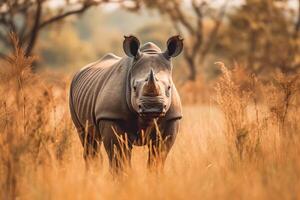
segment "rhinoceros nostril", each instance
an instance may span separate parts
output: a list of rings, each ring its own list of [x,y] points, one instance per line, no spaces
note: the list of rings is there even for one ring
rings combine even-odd
[[[166,112],[167,108],[167,105],[164,105],[162,111],[162,112]]]
[[[138,106],[139,111],[142,111],[142,107],[143,106],[139,105]]]

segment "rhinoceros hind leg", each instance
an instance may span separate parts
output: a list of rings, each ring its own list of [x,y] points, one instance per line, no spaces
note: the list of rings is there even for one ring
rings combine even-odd
[[[77,129],[83,148],[84,148],[83,152],[83,156],[86,162],[86,166],[88,167],[89,166],[89,162],[96,160],[96,158],[99,158],[100,162],[101,166],[102,165],[103,159],[100,149],[102,141],[100,136],[99,133],[97,133],[93,127],[91,127],[86,130],[82,131],[84,129],[78,130]]]

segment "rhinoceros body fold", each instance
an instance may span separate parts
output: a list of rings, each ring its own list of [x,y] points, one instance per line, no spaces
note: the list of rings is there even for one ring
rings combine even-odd
[[[151,72],[163,77],[166,70],[164,66],[170,65],[170,61],[162,56],[161,50],[157,46],[152,43],[148,43],[141,47],[139,51],[140,55],[139,60],[127,56],[122,58],[109,53],[96,62],[89,64],[74,75],[71,84],[69,102],[71,116],[83,144],[85,135],[87,133],[87,141],[93,150],[87,150],[84,154],[97,154],[99,146],[94,143],[95,139],[98,144],[103,141],[112,166],[112,147],[104,142],[111,143],[115,141],[114,134],[110,129],[108,124],[111,124],[111,130],[115,126],[114,130],[121,134],[126,133],[129,139],[130,148],[134,145],[141,130],[146,128],[140,123],[146,120],[140,118],[138,111],[135,109],[131,99],[134,98],[131,87],[134,80],[142,73],[148,73],[149,70],[145,67],[139,67],[142,65],[151,65]],[[163,131],[168,129],[178,131],[177,121],[182,117],[181,105],[179,96],[171,78],[169,76],[171,90],[170,105],[165,114],[157,119]],[[115,166],[117,169],[121,166]]]

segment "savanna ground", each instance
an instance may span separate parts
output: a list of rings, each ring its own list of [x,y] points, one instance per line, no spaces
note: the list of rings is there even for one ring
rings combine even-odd
[[[22,50],[17,49],[10,62],[3,62],[1,68],[0,123],[0,199],[7,199],[300,199],[300,165],[299,154],[300,148],[299,75],[288,76],[280,73],[275,73],[271,81],[265,81],[249,73],[242,67],[236,66],[230,69],[218,63],[222,73],[217,82],[211,85],[206,85],[200,81],[178,86],[184,103],[184,115],[181,126],[180,132],[167,160],[163,174],[148,172],[146,165],[147,149],[143,147],[134,147],[132,167],[122,178],[113,178],[109,172],[105,152],[101,149],[105,159],[102,166],[96,161],[87,172],[82,155],[83,149],[70,119],[68,108],[68,89],[71,76],[50,73],[32,74],[30,68],[33,60],[23,56]]]

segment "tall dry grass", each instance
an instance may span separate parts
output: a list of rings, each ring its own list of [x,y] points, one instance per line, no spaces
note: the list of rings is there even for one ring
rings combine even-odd
[[[82,156],[83,150],[76,132],[72,125],[67,107],[68,78],[49,74],[31,74],[30,68],[34,58],[26,58],[23,51],[17,47],[17,42],[15,38],[15,52],[11,57],[10,62],[3,62],[1,66],[0,105],[0,199],[7,199],[255,199],[300,199],[300,156],[299,75],[290,76],[279,73],[275,74],[273,80],[266,81],[237,66],[230,70],[221,63],[219,63],[222,74],[213,88],[209,88],[206,104],[199,104],[197,98],[192,97],[195,104],[184,104],[184,116],[179,136],[167,160],[164,173],[157,174],[147,171],[146,163],[147,149],[143,147],[134,147],[132,166],[127,175],[119,179],[113,179],[109,172],[107,158],[102,166],[97,160],[87,172]],[[198,94],[206,87],[199,86],[192,85],[181,88],[181,96],[191,92]]]

